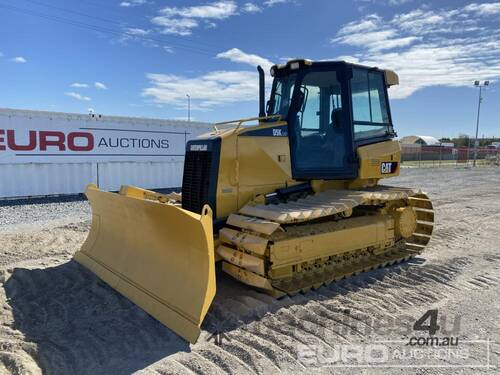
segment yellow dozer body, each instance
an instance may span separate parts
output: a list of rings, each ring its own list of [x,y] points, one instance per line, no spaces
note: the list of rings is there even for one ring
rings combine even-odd
[[[261,72],[260,117],[217,124],[213,132],[188,142],[185,159],[182,194],[164,194],[124,185],[118,194],[102,191],[90,184],[85,192],[92,207],[92,225],[88,238],[74,258],[115,289],[188,341],[195,342],[200,334],[201,325],[215,295],[216,287],[215,262],[221,261],[223,270],[241,282],[277,297],[308,291],[344,277],[407,259],[421,252],[431,238],[434,215],[429,197],[419,190],[379,185],[380,179],[400,175],[400,145],[394,138],[386,88],[398,82],[393,72],[338,62],[312,62],[305,60],[295,60],[271,69],[274,81],[266,113],[263,102],[263,76]],[[257,125],[245,126],[252,120]]]

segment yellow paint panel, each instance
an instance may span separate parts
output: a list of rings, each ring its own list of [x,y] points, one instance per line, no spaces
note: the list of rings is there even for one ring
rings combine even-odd
[[[342,228],[327,232],[313,235],[304,235],[297,238],[288,239],[277,241],[271,246],[270,253],[270,259],[273,267],[277,268],[324,257],[364,248],[371,246],[376,247],[384,247],[389,243],[394,241],[394,220],[388,216],[365,216],[346,220]]]
[[[399,175],[401,156],[401,147],[398,141],[387,141],[360,147],[357,149],[358,157],[360,161],[359,172],[358,178],[363,180],[368,179],[376,179],[388,177],[393,177]],[[389,174],[381,174],[381,162],[398,162],[398,167],[395,173]]]
[[[238,206],[242,207],[251,200],[258,194],[266,194],[286,186],[287,182],[291,181],[291,174],[290,153],[288,137],[256,136],[245,136],[239,135],[237,142],[239,170],[238,202]],[[263,129],[267,126],[262,126],[258,129]]]
[[[221,149],[219,167],[217,179],[216,210],[217,218],[223,218],[234,212],[238,209],[237,205],[238,195],[238,174],[237,151],[236,146],[237,134],[232,130],[228,130],[219,134],[221,137]]]

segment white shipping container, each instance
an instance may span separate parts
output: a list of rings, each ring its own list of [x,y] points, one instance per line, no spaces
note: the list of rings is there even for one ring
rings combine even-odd
[[[111,191],[118,191],[121,185],[132,185],[154,189],[169,188],[180,188],[182,184],[183,160],[176,160],[171,162],[129,162],[103,163],[98,165],[99,173],[99,179],[98,184],[101,189]]]
[[[117,191],[124,183],[151,189],[178,188],[181,186],[185,147],[186,141],[211,130],[211,125],[207,123],[152,119],[119,117],[5,109],[0,109],[0,198],[24,197],[82,193],[88,183],[94,183],[104,190]]]

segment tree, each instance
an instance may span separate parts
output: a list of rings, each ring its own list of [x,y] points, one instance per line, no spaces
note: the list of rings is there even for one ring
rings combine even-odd
[[[470,146],[470,137],[466,134],[462,134],[459,134],[458,138],[457,138],[453,140],[455,144],[456,147],[466,147]]]

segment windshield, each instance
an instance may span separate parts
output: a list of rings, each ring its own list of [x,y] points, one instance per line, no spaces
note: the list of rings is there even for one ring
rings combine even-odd
[[[292,74],[281,77],[277,77],[274,79],[273,86],[270,99],[268,105],[268,115],[274,115],[278,114],[282,115],[282,118],[286,118],[289,109],[294,86],[296,78],[296,74]]]

